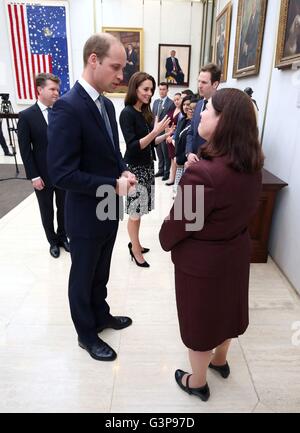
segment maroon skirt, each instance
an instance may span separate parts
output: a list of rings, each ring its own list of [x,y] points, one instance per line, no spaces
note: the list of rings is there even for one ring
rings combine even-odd
[[[175,157],[175,147],[172,143],[168,143],[167,141],[168,153],[170,159],[174,159]]]

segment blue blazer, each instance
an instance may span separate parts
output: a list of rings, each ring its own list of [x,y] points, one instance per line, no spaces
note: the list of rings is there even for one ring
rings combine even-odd
[[[175,109],[175,105],[172,99],[168,97],[167,97],[164,102],[162,109],[162,110],[159,117],[159,121],[163,119],[164,116],[168,114],[171,110]],[[160,99],[156,99],[153,104],[152,112],[154,116],[156,116],[158,112],[158,108]]]
[[[65,216],[66,230],[69,237],[75,236],[88,238],[105,236],[115,229],[119,219],[101,221],[97,219],[96,208],[101,199],[96,197],[97,188],[102,185],[116,186],[116,180],[126,168],[119,147],[118,131],[113,104],[109,99],[103,98],[113,133],[114,145],[111,141],[97,106],[80,84],[77,81],[73,88],[55,103],[49,116],[48,137],[48,171],[51,179],[55,185],[67,191],[65,205]],[[114,199],[118,208],[119,198],[115,195]]]
[[[186,145],[186,154],[188,153],[192,153],[197,154],[200,146],[204,144],[207,141],[198,135],[198,129],[201,119],[201,113],[204,101],[204,98],[197,103],[193,116],[191,123],[191,126],[187,134]]]

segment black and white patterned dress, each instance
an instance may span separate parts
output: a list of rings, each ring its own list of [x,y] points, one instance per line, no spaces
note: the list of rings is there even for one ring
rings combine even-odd
[[[134,195],[128,194],[126,201],[126,212],[132,216],[142,216],[154,209],[155,189],[154,164],[155,155],[154,150],[154,143],[149,144],[145,149],[140,149],[140,140],[150,133],[151,127],[147,122],[143,114],[132,106],[128,105],[122,111],[120,115],[120,125],[126,144],[125,160],[128,165],[128,170],[135,174],[138,182]]]

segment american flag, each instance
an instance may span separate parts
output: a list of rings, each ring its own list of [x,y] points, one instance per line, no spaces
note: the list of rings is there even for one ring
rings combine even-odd
[[[17,103],[33,103],[36,98],[34,79],[36,75],[42,72],[50,72],[59,77],[61,81],[61,93],[63,94],[70,89],[70,67],[67,36],[67,19],[66,2],[61,1],[56,3],[61,5],[52,5],[47,2],[31,2],[7,1],[7,12],[16,87]]]

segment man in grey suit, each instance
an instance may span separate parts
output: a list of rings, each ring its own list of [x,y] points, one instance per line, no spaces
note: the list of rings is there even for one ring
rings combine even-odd
[[[172,110],[176,108],[172,100],[167,96],[168,92],[168,84],[165,82],[161,82],[159,85],[159,92],[160,98],[155,100],[154,102],[152,111],[154,116],[158,116],[159,121]],[[168,154],[168,150],[166,141],[164,141],[156,147],[159,162],[158,171],[155,175],[155,177],[162,177],[163,182],[164,181],[169,179],[169,175],[171,162]]]

